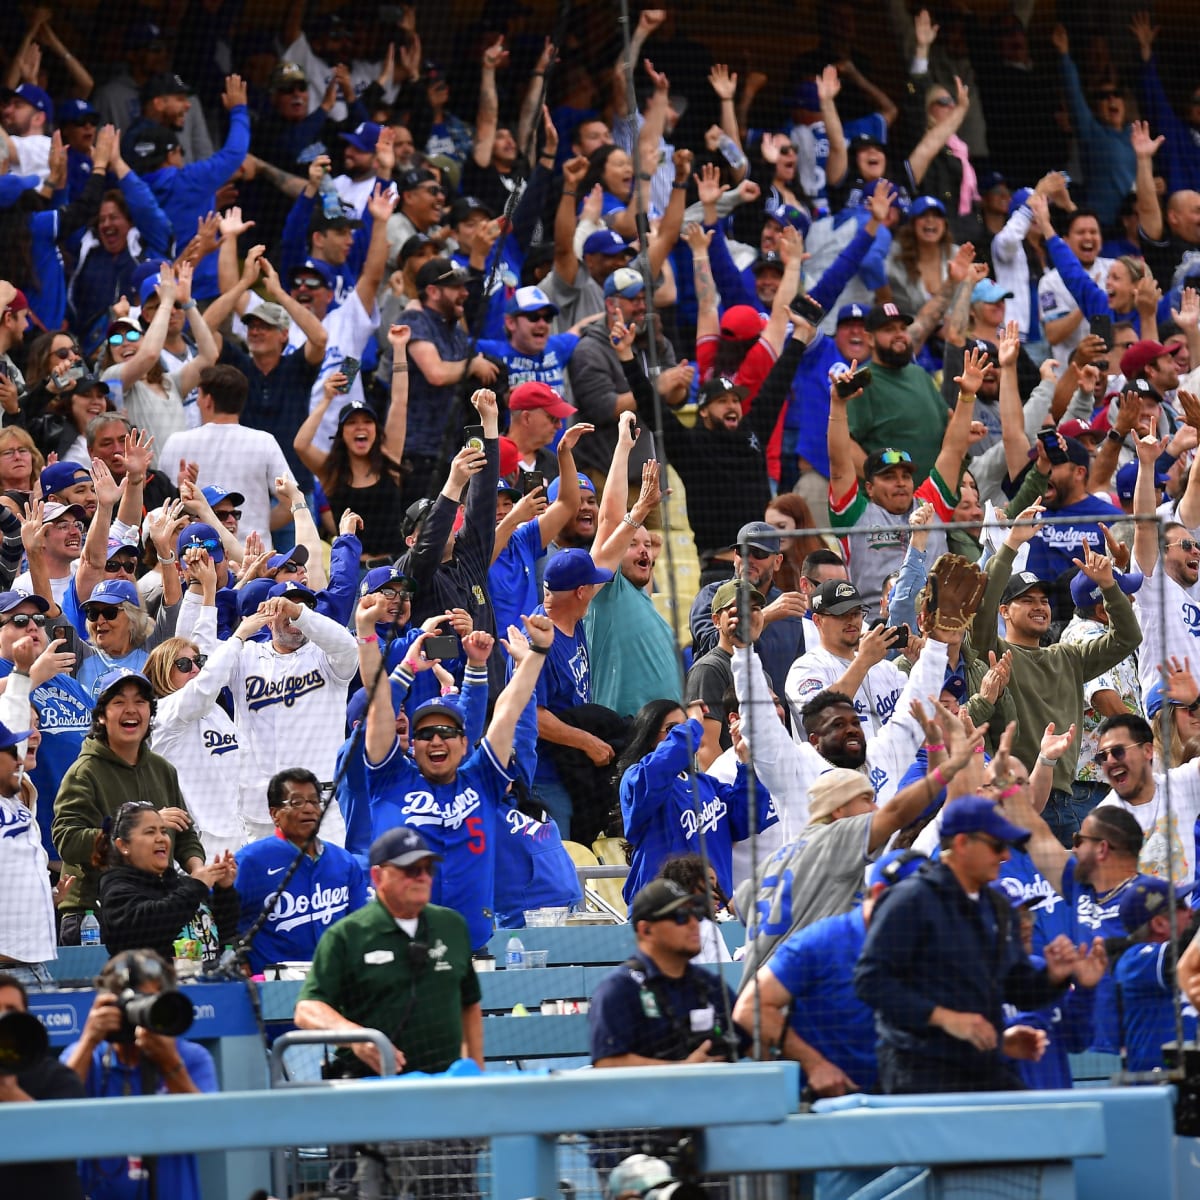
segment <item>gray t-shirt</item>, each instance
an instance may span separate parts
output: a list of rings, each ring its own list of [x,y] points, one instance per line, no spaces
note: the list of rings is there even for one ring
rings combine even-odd
[[[747,943],[741,987],[745,987],[783,939],[821,919],[850,911],[863,891],[866,865],[877,856],[868,849],[873,813],[866,813],[822,824],[808,825],[797,840],[782,847],[761,866],[757,877],[738,888],[736,899],[737,912],[747,915]]]

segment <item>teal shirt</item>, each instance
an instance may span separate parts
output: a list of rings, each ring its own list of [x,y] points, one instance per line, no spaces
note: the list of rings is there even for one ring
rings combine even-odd
[[[682,701],[682,676],[681,659],[671,626],[658,612],[650,596],[628,581],[618,569],[611,582],[603,587],[592,600],[584,620],[586,634],[590,651],[592,701],[625,716],[636,714],[645,703],[660,698]]]

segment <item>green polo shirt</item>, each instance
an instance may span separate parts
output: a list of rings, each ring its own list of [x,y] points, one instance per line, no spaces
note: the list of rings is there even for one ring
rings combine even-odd
[[[406,1057],[406,1071],[442,1072],[461,1056],[463,1009],[480,1002],[481,990],[472,964],[470,942],[465,921],[455,910],[430,904],[422,912],[416,938],[410,938],[378,899],[330,926],[319,942],[299,999],[325,1002],[352,1022],[383,1031]],[[429,948],[423,964],[414,965],[410,949],[415,941]],[[366,1067],[344,1048],[337,1057],[353,1070]]]

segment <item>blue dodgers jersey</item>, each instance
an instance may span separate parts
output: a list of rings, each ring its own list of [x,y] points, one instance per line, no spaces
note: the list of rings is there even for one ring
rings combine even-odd
[[[540,603],[540,590],[537,579],[536,562],[546,555],[538,519],[532,519],[519,527],[513,534],[505,548],[488,570],[488,592],[491,597],[497,632],[505,636],[509,625],[516,624],[520,628],[520,616],[531,614]]]
[[[1073,906],[1059,894],[1038,870],[1029,854],[1012,846],[1009,861],[1001,866],[999,879],[1014,879],[1021,885],[1025,899],[1036,899],[1033,909],[1035,920],[1033,939],[1033,952],[1039,955],[1045,944],[1061,934],[1075,942],[1077,938]]]
[[[1113,972],[1120,993],[1128,1071],[1145,1071],[1163,1067],[1162,1044],[1176,1041],[1173,1000],[1177,988],[1164,977],[1167,943],[1144,943],[1133,946],[1121,956]],[[1197,1010],[1184,1001],[1182,1012],[1184,1039],[1194,1042],[1197,1032]]]
[[[329,926],[364,905],[369,897],[367,877],[353,856],[341,848],[322,841],[322,852],[315,861],[306,854],[249,949],[249,958],[254,974],[261,973],[267,964],[288,961],[311,961],[319,938]],[[297,847],[281,837],[268,837],[242,847],[236,854],[238,868],[236,884],[240,902],[238,933],[243,935],[259,917],[267,898],[273,894],[297,855]]]
[[[561,395],[564,389],[566,367],[579,341],[579,336],[570,332],[550,336],[547,340],[546,350],[540,355],[526,354],[513,347],[507,340],[481,338],[477,346],[480,352],[502,360],[508,369],[508,382],[510,389],[524,382],[535,381],[545,383]]]
[[[1023,1012],[1006,1002],[1003,1007],[1005,1026],[1026,1025],[1044,1031],[1050,1041],[1040,1061],[1013,1060],[1012,1064],[1029,1089],[1046,1090],[1073,1088],[1069,1054],[1084,1052],[1092,1042],[1095,991],[1073,986],[1056,1002],[1034,1012]],[[1044,958],[1032,954],[1029,961],[1038,971],[1045,966]]]
[[[50,834],[55,798],[64,775],[77,759],[90,726],[93,703],[90,694],[69,675],[59,674],[33,690],[30,698],[38,717],[42,740],[37,753],[37,765],[29,775],[38,792],[37,816],[43,846],[52,862],[59,858]],[[0,659],[0,678],[5,678],[14,670],[12,661]]]
[[[1097,936],[1104,938],[1125,938],[1126,931],[1119,917],[1120,902],[1126,887],[1134,877],[1100,899],[1093,888],[1076,880],[1077,858],[1072,855],[1063,866],[1062,891],[1075,917],[1076,943],[1089,942]],[[1096,987],[1092,1050],[1104,1053],[1120,1053],[1121,1035],[1113,968],[1109,971]]]
[[[557,825],[552,821],[540,822],[511,807],[504,812],[499,823],[495,860],[495,908],[498,928],[519,928],[524,926],[524,911],[535,908],[570,906],[582,901],[583,893],[575,866],[564,846]]]
[[[498,811],[506,805],[505,792],[512,779],[497,761],[485,737],[477,750],[464,760],[452,782],[431,784],[395,741],[389,754],[380,764],[367,763],[367,781],[372,823],[372,841],[387,830],[402,825],[417,829],[434,852],[444,857],[436,866],[431,901],[456,910],[466,919],[473,949],[483,947],[492,933]]]

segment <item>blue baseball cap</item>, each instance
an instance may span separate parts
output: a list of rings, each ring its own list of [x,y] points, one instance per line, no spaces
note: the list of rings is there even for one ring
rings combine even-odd
[[[514,502],[522,497],[522,491],[502,478],[497,483],[497,495],[508,495]]]
[[[811,112],[820,112],[820,99],[818,86],[815,80],[806,80],[797,85],[789,99],[789,107],[802,109]]]
[[[929,860],[923,853],[910,849],[897,849],[886,852],[867,868],[866,882],[869,889],[877,884],[892,885],[914,874]]]
[[[558,498],[560,487],[560,478],[555,478],[548,486],[546,496],[549,503],[554,503]],[[590,478],[581,473],[577,473],[577,479],[580,489],[596,495],[596,489]]]
[[[0,614],[8,612],[25,602],[31,603],[42,613],[48,612],[49,602],[39,595],[35,594],[28,594],[18,591],[6,591],[0,594]]]
[[[535,313],[550,309],[556,314],[560,311],[559,307],[552,301],[540,287],[534,286],[518,287],[505,306],[505,314],[511,315]]]
[[[942,202],[935,197],[927,194],[920,196],[913,200],[908,212],[908,217],[910,221],[914,220],[932,211],[945,218],[946,210]]]
[[[367,572],[360,584],[358,594],[362,597],[379,591],[384,587],[390,585],[398,585],[411,594],[415,594],[416,588],[415,582],[395,565],[376,567]]]
[[[43,495],[48,496],[55,494],[80,481],[76,477],[81,474],[90,480],[91,473],[89,468],[77,462],[65,460],[46,466],[40,474],[40,482]]]
[[[315,608],[317,601],[317,594],[310,589],[298,583],[291,582],[273,584],[267,595],[268,599],[281,597],[302,602],[309,608]]]
[[[620,267],[608,276],[604,284],[604,294],[607,299],[615,296],[630,299],[642,294],[645,289],[645,280],[640,271],[630,267]]]
[[[592,233],[585,241],[583,247],[583,255],[600,254],[611,256],[632,253],[631,249],[624,239],[610,229],[604,229]]]
[[[1139,464],[1131,461],[1118,469],[1114,482],[1116,492],[1120,500],[1125,503],[1132,503],[1135,490]],[[1165,486],[1168,480],[1168,473],[1155,469],[1154,478],[1155,487],[1160,489]]]
[[[158,275],[157,270],[152,274],[149,274],[142,278],[138,285],[138,292],[140,304],[143,306],[153,297],[157,296]]]
[[[544,572],[543,580],[545,589],[551,592],[572,591],[580,587],[607,583],[614,577],[611,570],[596,567],[591,556],[586,550],[574,548],[560,551],[551,558]]]
[[[5,101],[15,97],[29,104],[36,110],[45,114],[48,122],[53,122],[55,110],[52,100],[44,90],[31,83],[21,83],[15,88],[5,90],[3,94]]]
[[[1143,928],[1155,916],[1169,912],[1172,891],[1176,905],[1186,901],[1192,890],[1192,883],[1178,884],[1173,889],[1169,881],[1140,873],[1122,895],[1119,907],[1119,916],[1127,932],[1133,933]]]
[[[1089,608],[1102,602],[1101,588],[1081,571],[1071,581],[1070,591],[1073,603],[1079,608]],[[1114,571],[1114,578],[1121,591],[1127,595],[1137,593],[1144,581],[1144,576],[1139,572],[1122,573]]]
[[[195,522],[182,530],[177,540],[176,552],[181,561],[187,549],[199,547],[206,550],[215,564],[226,560],[220,536],[216,529],[205,523]]]
[[[21,742],[28,738],[31,732],[29,729],[22,732],[11,731],[2,723],[0,723],[0,750],[13,749]]]
[[[271,570],[277,569],[290,561],[302,566],[306,564],[309,558],[309,551],[306,545],[296,545],[290,551],[273,554],[268,559],[266,569]]]
[[[1160,712],[1165,701],[1176,707],[1185,708],[1189,706],[1180,701],[1166,698],[1164,684],[1160,679],[1147,693],[1145,699],[1145,711],[1147,719],[1153,720]],[[7,611],[0,607],[0,612]]]
[[[388,864],[404,868],[426,859],[441,861],[442,856],[434,852],[417,830],[404,826],[398,826],[384,832],[371,843],[368,854],[370,867]]]
[[[465,721],[463,713],[459,706],[444,699],[434,699],[426,702],[418,706],[412,714],[410,720],[410,728],[415,729],[418,722],[427,716],[434,715],[447,718],[454,722],[461,728],[465,728]]]
[[[139,607],[139,595],[135,584],[128,580],[110,579],[105,579],[98,584],[83,603],[84,608],[88,605],[98,603],[113,604],[128,603]]]
[[[307,258],[304,262],[291,268],[288,275],[289,281],[294,288],[296,276],[304,274],[316,274],[322,279],[324,286],[332,290],[336,290],[336,276],[331,266],[323,261]]]
[[[266,578],[255,578],[248,583],[237,593],[239,616],[246,617],[255,613],[260,605],[267,599],[270,592],[275,585],[272,579]]]
[[[213,484],[203,488],[202,493],[210,507],[214,507],[218,503],[228,499],[235,506],[244,504],[246,498],[240,493],[228,491],[219,485]]]
[[[810,214],[803,209],[791,204],[779,204],[765,206],[765,214],[767,218],[776,222],[782,227],[791,227],[799,231],[802,237],[807,237],[812,222]]]
[[[971,303],[979,302],[992,303],[1007,299],[1013,298],[1013,293],[1005,288],[993,279],[987,278],[977,283],[972,290]]]
[[[65,124],[82,123],[88,118],[99,120],[99,113],[87,100],[79,99],[69,99],[58,106],[58,122],[60,126]]]
[[[359,123],[350,133],[343,132],[338,135],[341,139],[362,152],[373,153],[380,136],[382,127],[375,122],[368,121]]]
[[[144,674],[129,667],[117,667],[101,675],[97,682],[96,707],[100,708],[106,701],[112,692],[118,689],[128,682],[136,683],[148,699],[154,699],[154,689],[148,678]]]
[[[1008,821],[995,801],[978,795],[969,795],[955,800],[944,807],[940,833],[942,838],[949,838],[961,834],[983,833],[1010,845],[1024,845],[1031,836],[1030,832]]]
[[[865,322],[869,310],[863,305],[856,303],[843,305],[837,310],[836,321],[837,325],[853,320]]]

